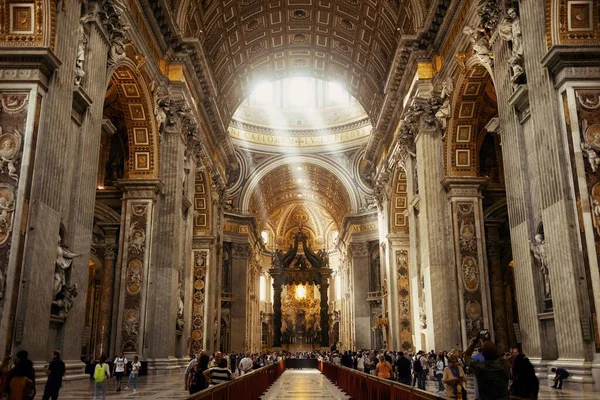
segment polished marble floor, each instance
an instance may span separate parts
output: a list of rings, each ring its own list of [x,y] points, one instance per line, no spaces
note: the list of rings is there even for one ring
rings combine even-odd
[[[288,370],[271,388],[262,399],[266,400],[283,399],[287,400],[296,399],[348,399],[342,392],[338,389],[316,370]],[[107,399],[114,400],[125,399],[164,400],[168,399],[183,400],[188,397],[187,393],[183,388],[183,373],[176,373],[171,376],[156,376],[140,377],[136,394],[131,390],[123,390],[119,393],[116,392],[116,386],[113,379],[107,391]],[[66,381],[59,398],[67,400],[76,399],[84,399],[89,400],[94,398],[94,386],[92,380]],[[570,390],[554,391],[547,387],[542,387],[538,400],[600,400],[600,393],[584,393]],[[438,384],[432,381],[427,381],[427,390],[436,393]],[[469,399],[473,399],[472,384],[468,383]],[[38,394],[36,398],[40,398],[43,391],[43,385],[38,388]]]
[[[262,400],[277,400],[281,399],[292,400],[319,400],[323,399],[332,400],[338,400],[351,399],[346,395],[326,378],[317,370],[305,369],[307,370],[286,370],[283,374],[271,387],[264,396],[261,397]]]

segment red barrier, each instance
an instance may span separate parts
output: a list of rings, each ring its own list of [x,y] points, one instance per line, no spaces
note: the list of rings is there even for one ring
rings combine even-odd
[[[427,392],[413,387],[396,382],[380,378],[351,369],[323,362],[319,362],[318,370],[326,377],[354,399],[367,400],[377,400],[381,399],[400,400],[434,400],[439,398],[436,394]]]
[[[284,361],[267,366],[251,372],[230,382],[221,384],[195,394],[189,397],[188,400],[255,400],[268,389],[270,385],[276,381],[285,369]]]

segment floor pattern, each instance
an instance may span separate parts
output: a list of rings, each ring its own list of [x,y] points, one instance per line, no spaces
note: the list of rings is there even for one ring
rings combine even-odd
[[[264,400],[282,399],[286,400],[315,399],[348,399],[343,393],[316,370],[287,370],[262,398]],[[131,390],[124,390],[118,393],[113,379],[107,391],[106,398],[112,400],[134,399],[141,400],[185,400],[188,396],[183,387],[183,372],[167,376],[148,376],[140,377],[136,394]],[[94,399],[94,385],[92,380],[66,381],[58,397],[62,400],[89,400]],[[558,391],[542,386],[538,400],[600,400],[600,393],[586,393],[570,390]],[[437,383],[433,381],[427,381],[427,391],[437,393]],[[472,383],[468,382],[469,399],[473,399]],[[43,392],[43,386],[38,386],[38,399]]]
[[[317,370],[305,369],[307,370],[286,370],[261,399],[266,400],[284,399],[287,400],[309,400],[313,399],[318,400],[322,399],[333,400],[338,400],[351,399],[346,395],[326,378]]]

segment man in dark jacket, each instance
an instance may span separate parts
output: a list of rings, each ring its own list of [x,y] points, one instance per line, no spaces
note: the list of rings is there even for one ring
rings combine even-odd
[[[396,364],[398,371],[399,382],[403,384],[410,385],[411,383],[411,361],[405,356],[403,352],[400,352],[398,357],[396,361]]]
[[[62,385],[63,376],[65,375],[66,369],[64,362],[60,358],[60,352],[56,349],[52,354],[52,359],[49,364],[45,368],[45,372],[49,378],[46,383],[42,400],[57,400],[60,389]]]
[[[498,350],[495,344],[489,340],[484,343],[482,353],[485,361],[476,360],[471,357],[476,346],[481,341],[481,334],[472,340],[470,345],[464,353],[466,365],[468,365],[476,377],[479,390],[479,400],[509,400],[509,394],[508,385],[510,377],[510,368],[508,360],[501,358]]]

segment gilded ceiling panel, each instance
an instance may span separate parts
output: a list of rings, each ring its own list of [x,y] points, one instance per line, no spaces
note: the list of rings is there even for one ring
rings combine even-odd
[[[319,78],[344,82],[349,92],[359,100],[370,115],[376,112],[374,105],[381,104],[384,84],[400,38],[401,30],[414,28],[416,15],[423,14],[414,12],[412,1],[342,0],[335,1],[327,0],[210,1],[193,0],[181,5],[194,12],[180,13],[179,25],[188,36],[198,36],[202,42],[220,92],[226,99],[227,115],[231,116],[248,93],[256,79],[267,77],[272,80],[295,75],[307,75]],[[407,24],[407,14],[413,21]]]

